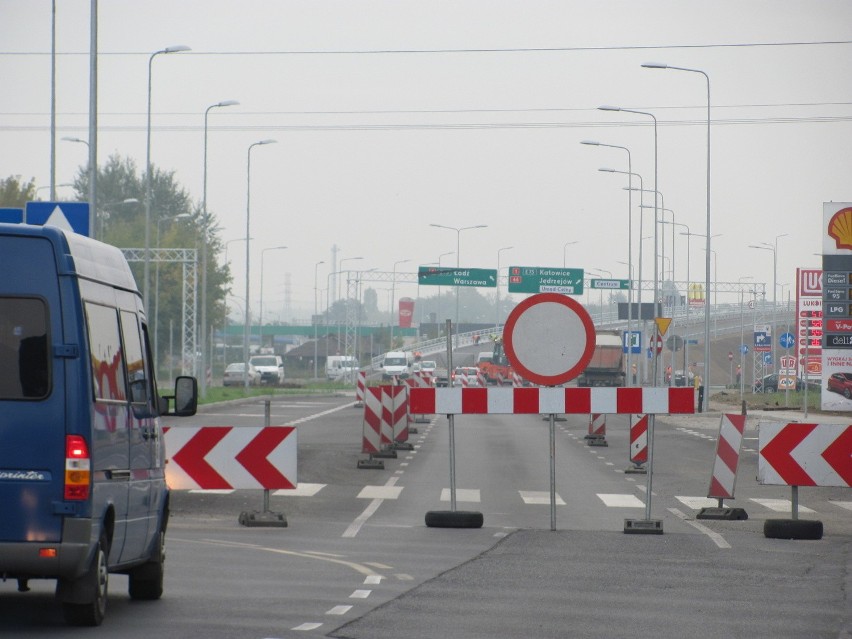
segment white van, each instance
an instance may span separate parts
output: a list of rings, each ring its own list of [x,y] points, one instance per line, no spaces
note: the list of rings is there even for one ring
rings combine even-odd
[[[381,368],[383,381],[391,380],[395,377],[402,378],[406,378],[410,375],[413,362],[413,356],[409,353],[401,351],[392,351],[386,353],[383,359]]]
[[[353,356],[337,356],[328,356],[326,363],[326,376],[328,380],[333,381],[341,380],[354,381],[355,376],[359,370],[358,360]]]

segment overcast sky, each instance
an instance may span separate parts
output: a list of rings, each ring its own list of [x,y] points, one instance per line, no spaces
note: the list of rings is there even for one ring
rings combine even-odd
[[[658,118],[658,187],[676,222],[704,234],[706,223],[706,84],[702,74],[641,68],[646,61],[704,70],[711,78],[711,219],[718,280],[728,282],[751,276],[772,288],[772,253],[748,248],[748,244],[778,241],[778,283],[793,284],[795,268],[819,265],[822,202],[852,200],[852,3],[847,0],[443,1],[101,0],[99,7],[99,162],[115,152],[145,165],[147,63],[151,53],[171,45],[188,45],[192,52],[157,56],[153,65],[152,161],[201,201],[204,110],[221,100],[239,100],[239,105],[210,112],[208,207],[220,220],[224,241],[245,237],[247,148],[255,141],[273,137],[279,143],[252,150],[253,307],[257,305],[261,249],[286,244],[289,250],[265,253],[264,307],[273,316],[284,313],[285,273],[289,273],[291,307],[281,319],[307,319],[313,308],[314,265],[319,261],[319,288],[324,289],[335,244],[347,268],[390,270],[413,272],[456,248],[457,233],[428,225],[488,226],[461,233],[461,267],[495,268],[501,247],[500,266],[562,266],[565,250],[568,266],[627,276],[628,216],[626,176],[599,172],[601,166],[627,171],[625,151],[580,145],[589,139],[630,148],[633,169],[651,190],[654,183],[654,129],[648,116],[598,111],[601,104],[652,112]],[[49,186],[50,0],[0,0],[0,178],[16,174]],[[57,1],[57,136],[87,137],[89,0]],[[83,144],[58,142],[57,183],[68,183],[88,158]],[[704,280],[703,237],[690,241],[690,280]],[[241,244],[230,245],[236,296],[243,295],[244,261]],[[674,278],[686,281],[687,237],[676,236]],[[639,257],[638,202],[634,201],[634,261]],[[652,242],[645,242],[645,279],[651,278]],[[397,286],[397,295],[415,295],[415,287]],[[672,255],[670,225],[667,229],[666,260]],[[646,213],[645,235],[651,235],[651,213]],[[455,266],[455,254],[441,262]]]

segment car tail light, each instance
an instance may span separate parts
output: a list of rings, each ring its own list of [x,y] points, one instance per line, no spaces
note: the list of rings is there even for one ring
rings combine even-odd
[[[91,479],[91,466],[89,450],[84,438],[79,435],[67,435],[66,441],[64,500],[80,501],[88,499],[90,491]]]

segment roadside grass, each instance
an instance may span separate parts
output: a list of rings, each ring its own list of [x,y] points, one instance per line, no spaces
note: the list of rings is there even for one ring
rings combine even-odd
[[[269,387],[265,386],[251,387],[247,390],[242,387],[235,387],[209,386],[206,391],[205,398],[198,397],[200,405],[257,397],[296,395],[325,395],[354,390],[350,385],[322,381],[316,382],[306,380],[288,382],[284,387]]]
[[[777,409],[804,410],[805,400],[805,391],[780,391],[773,393],[760,393],[744,392],[741,401],[739,390],[734,388],[728,388],[713,395],[711,399],[717,402],[727,404],[741,408],[742,401],[746,402],[747,409]],[[821,394],[819,389],[810,389],[807,394],[808,408],[809,412],[820,412],[821,400]]]

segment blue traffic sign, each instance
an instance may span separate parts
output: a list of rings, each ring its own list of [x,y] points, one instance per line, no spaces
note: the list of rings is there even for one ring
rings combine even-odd
[[[742,344],[740,348],[740,350],[741,354],[745,355],[746,354],[749,352],[749,346],[745,344]]]
[[[622,338],[623,353],[627,353],[629,348],[631,354],[641,354],[642,350],[641,345],[641,331],[630,331],[630,344],[628,344],[628,331],[623,331]]]
[[[763,358],[763,363],[766,365],[772,365],[772,354],[770,353],[764,353]]]
[[[19,224],[23,222],[23,209],[17,208],[0,208],[0,222],[5,223]]]
[[[779,336],[779,343],[783,348],[788,349],[794,346],[795,342],[795,338],[793,334],[789,332],[785,332]]]
[[[27,202],[25,214],[25,220],[27,224],[56,226],[83,235],[90,235],[89,220],[89,204],[85,202],[43,202]]]

